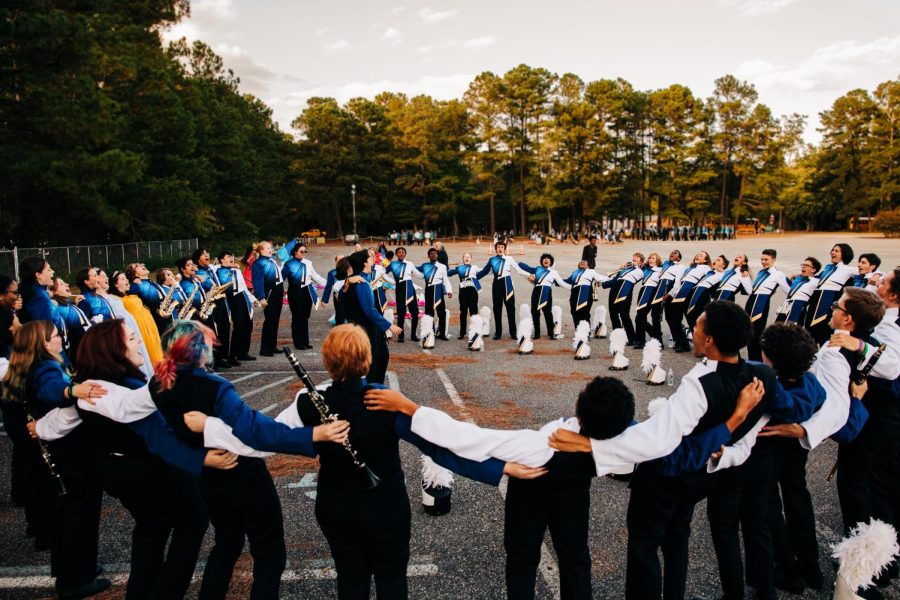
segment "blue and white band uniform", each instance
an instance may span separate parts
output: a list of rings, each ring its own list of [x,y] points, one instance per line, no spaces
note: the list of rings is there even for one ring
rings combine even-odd
[[[243,299],[247,308],[248,315],[252,320],[253,308],[252,299],[243,277],[239,270],[235,267],[227,267],[221,266],[215,271],[221,285],[230,283],[233,287],[233,295],[239,294]]]
[[[317,273],[312,263],[307,259],[299,259],[293,258],[284,263],[282,270],[282,275],[288,280],[290,285],[297,285],[308,290],[312,304],[315,305],[319,299],[313,282],[324,287],[327,281]]]
[[[387,294],[384,285],[384,278],[387,271],[381,264],[375,264],[371,276],[371,281],[370,285],[372,286],[374,299],[376,307],[383,314],[387,307]]]
[[[136,294],[147,307],[152,311],[158,309],[160,304],[164,298],[166,294],[161,285],[149,279],[143,279],[138,283],[131,283],[129,290],[129,294]]]
[[[803,314],[803,310],[807,305],[818,283],[818,279],[815,277],[796,276],[790,282],[790,287],[785,302],[778,309],[777,313],[780,315],[786,315],[784,321],[789,324],[798,324]]]
[[[550,300],[552,293],[552,286],[555,284],[567,289],[571,289],[571,285],[561,278],[559,274],[555,269],[549,268],[539,265],[535,267],[531,267],[524,263],[518,263],[519,269],[530,275],[534,276],[533,284],[535,288],[540,290],[540,295],[537,308],[539,310],[543,308]]]
[[[673,288],[672,297],[672,303],[678,303],[684,302],[689,299],[694,288],[701,279],[712,271],[708,265],[703,264],[688,268],[679,281],[677,288]]]
[[[711,289],[723,279],[725,271],[718,271],[710,270],[701,278],[693,288],[686,312],[690,314],[697,304],[704,295],[705,291]]]
[[[406,305],[415,301],[416,296],[412,281],[412,275],[414,274],[419,277],[424,277],[414,264],[407,260],[394,260],[388,266],[388,274],[392,277],[397,292],[402,285],[405,291]]]
[[[659,284],[659,280],[662,273],[662,267],[646,267],[645,265],[643,272],[642,286],[638,298],[637,309],[640,310],[652,302]]]
[[[564,281],[570,285],[572,289],[576,290],[578,295],[576,303],[576,310],[580,310],[588,304],[592,294],[594,282],[600,283],[610,280],[608,276],[599,273],[593,269],[583,269],[577,268]]]
[[[881,271],[878,270],[862,275],[858,274],[853,277],[852,286],[867,290],[873,293],[877,293],[877,286],[871,284],[870,282],[873,276],[878,275],[881,279],[886,275]]]
[[[459,277],[460,281],[459,287],[462,288],[474,287],[476,291],[481,291],[481,286],[480,281],[475,276],[479,269],[478,265],[470,264],[461,264],[448,270],[448,277],[455,275]]]
[[[751,292],[752,299],[749,312],[751,322],[755,322],[763,316],[767,309],[768,303],[771,297],[779,287],[787,294],[790,288],[785,274],[773,267],[760,270],[755,278]]]
[[[618,281],[619,285],[614,298],[609,299],[613,304],[628,300],[635,285],[643,279],[644,275],[643,270],[637,267],[631,266],[619,270],[612,279],[603,283],[603,287],[613,287]]]
[[[433,307],[439,306],[446,291],[452,291],[447,274],[447,268],[441,263],[436,261],[423,263],[419,269],[424,277],[426,284],[426,293],[433,293]]]
[[[809,325],[815,325],[829,318],[832,303],[839,298],[845,285],[858,273],[858,269],[852,265],[840,263],[836,264],[832,263],[823,268],[818,276],[819,282],[814,293],[819,292],[812,308],[813,314]]]
[[[517,263],[510,256],[499,256],[495,255],[490,258],[484,268],[476,274],[477,279],[482,279],[489,271],[493,274],[495,280],[503,280],[505,288],[505,294],[504,299],[507,300],[513,296],[514,292],[514,288],[511,276],[511,271],[514,267],[517,271],[522,272]]]
[[[687,270],[687,267],[676,262],[666,261],[663,265],[659,280],[659,284],[651,304],[655,304],[663,301],[664,297],[675,287]]]
[[[723,276],[717,287],[717,293],[716,300],[727,301],[733,301],[740,290],[746,294],[750,294],[752,287],[752,282],[749,276],[737,268],[733,267],[724,271]]]

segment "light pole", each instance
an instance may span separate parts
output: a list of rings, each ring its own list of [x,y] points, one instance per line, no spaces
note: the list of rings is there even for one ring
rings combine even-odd
[[[357,229],[356,210],[355,200],[356,192],[356,188],[355,184],[352,184],[351,187],[352,200],[353,222],[353,227],[354,235],[358,237]]]

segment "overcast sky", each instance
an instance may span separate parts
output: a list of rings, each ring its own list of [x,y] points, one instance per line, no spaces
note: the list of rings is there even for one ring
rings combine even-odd
[[[258,96],[271,106],[283,130],[294,132],[289,126],[311,96],[332,96],[343,102],[355,96],[371,97],[384,90],[414,94],[425,93],[439,99],[459,98],[476,74],[488,70],[501,74],[521,63],[559,73],[573,72],[586,81],[620,76],[644,91],[682,83],[704,98],[711,94],[714,78],[730,73],[755,84],[763,102],[777,115],[796,112],[809,115],[806,138],[817,142],[818,112],[827,109],[837,97],[856,87],[872,90],[880,82],[900,76],[900,1],[896,0],[458,0],[192,0],[192,16],[165,33],[167,38],[199,39],[209,44],[240,77],[242,90]]]

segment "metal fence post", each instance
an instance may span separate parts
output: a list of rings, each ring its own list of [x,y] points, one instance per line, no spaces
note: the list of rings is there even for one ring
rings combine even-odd
[[[67,272],[71,274],[71,267],[70,252],[70,248],[66,246],[67,266]]]
[[[109,268],[109,247],[107,246],[105,246],[106,266],[107,271]]]
[[[17,247],[14,246],[12,250],[13,254],[14,270],[14,277],[18,282],[19,278],[19,267],[18,254]]]

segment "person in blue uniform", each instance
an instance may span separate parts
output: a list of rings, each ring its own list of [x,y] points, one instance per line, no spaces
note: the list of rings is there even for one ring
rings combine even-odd
[[[223,366],[230,367],[240,366],[240,362],[232,359],[231,344],[231,309],[226,297],[216,300],[210,320],[219,341],[214,350],[214,358],[218,368]],[[210,294],[215,287],[222,285],[217,273],[217,268],[211,264],[209,250],[200,248],[193,252],[191,258],[196,266],[195,276],[199,279],[205,293]]]
[[[827,341],[832,331],[829,325],[832,310],[831,305],[839,299],[844,286],[852,282],[854,276],[858,274],[858,268],[851,264],[854,257],[854,252],[848,244],[840,243],[833,246],[830,253],[830,261],[818,275],[818,283],[810,298],[807,310],[805,325],[810,331],[817,343],[821,346]]]
[[[571,286],[569,298],[569,304],[574,326],[577,328],[580,321],[591,321],[591,310],[594,301],[593,294],[594,286],[608,280],[608,277],[597,272],[588,266],[587,260],[581,259],[576,268],[564,281]]]
[[[690,352],[690,345],[682,323],[688,303],[694,288],[699,281],[713,270],[710,264],[710,257],[707,252],[702,251],[696,254],[692,263],[682,274],[673,287],[665,304],[665,318],[674,340],[674,346],[675,352]]]
[[[821,264],[815,257],[806,257],[800,266],[800,273],[789,280],[789,288],[785,302],[779,308],[776,318],[776,323],[801,324],[805,322],[806,309],[810,298],[818,283],[818,279],[814,276],[821,270]]]
[[[640,253],[634,253],[630,264],[623,265],[611,278],[601,284],[603,288],[609,289],[609,297],[608,306],[613,329],[624,328],[629,346],[637,343],[633,321],[630,315],[634,286],[643,279],[644,273],[642,269],[645,257]]]
[[[251,267],[253,286],[253,293],[264,310],[264,320],[261,338],[260,355],[271,357],[278,350],[277,345],[278,330],[283,303],[284,286],[281,271],[272,258],[273,247],[270,241],[262,241],[258,247],[259,256]]]
[[[190,304],[194,310],[190,318],[199,320],[199,313],[206,296],[206,292],[201,282],[196,276],[196,265],[191,258],[183,257],[175,262],[180,275],[177,285],[181,288],[181,294],[184,299],[183,305]],[[214,325],[210,316],[205,324],[212,328]]]
[[[75,283],[78,287],[83,299],[77,304],[91,322],[100,322],[107,319],[115,318],[113,308],[105,298],[97,292],[100,285],[100,269],[96,267],[88,267],[79,271],[75,277]]]
[[[49,263],[41,257],[28,257],[20,263],[20,289],[22,301],[22,308],[19,314],[19,320],[22,324],[35,320],[43,320],[50,321],[61,333],[63,345],[60,355],[67,366],[71,363],[66,351],[65,324],[59,312],[57,304],[52,301],[48,291],[53,282],[54,272]]]
[[[172,312],[170,316],[162,320],[160,326],[163,327],[163,332],[175,322],[179,311],[187,301],[187,297],[184,295],[183,290],[178,283],[173,270],[168,268],[162,268],[157,270],[154,276],[155,281],[161,288],[166,295],[174,288],[172,296],[173,306]]]
[[[464,339],[467,335],[468,317],[478,314],[478,294],[481,288],[480,282],[475,276],[479,269],[477,265],[472,264],[472,256],[468,253],[463,253],[461,264],[448,270],[448,277],[458,276],[460,281],[459,287],[460,331],[457,339]]]
[[[64,342],[69,359],[74,363],[77,356],[77,350],[83,335],[91,327],[91,322],[80,308],[75,304],[73,295],[68,285],[61,277],[54,275],[53,282],[48,290],[57,306],[60,317],[64,324]]]
[[[406,259],[407,252],[405,247],[398,247],[395,252],[395,259],[387,267],[389,274],[393,280],[395,288],[397,322],[400,332],[397,337],[397,343],[404,343],[404,325],[407,311],[410,313],[411,329],[411,341],[419,340],[416,334],[418,323],[418,303],[412,280],[413,275],[422,276],[414,264]],[[373,352],[377,353],[373,345]]]
[[[130,283],[129,294],[137,295],[150,312],[160,334],[172,323],[171,318],[165,318],[159,314],[160,305],[167,293],[160,284],[150,278],[150,272],[143,263],[132,263],[127,265],[125,271],[126,277]]]
[[[255,357],[249,354],[252,329],[252,320],[254,299],[247,288],[243,277],[236,265],[234,255],[228,251],[222,251],[218,257],[219,265],[216,274],[221,285],[228,285],[225,291],[225,301],[229,304],[232,321],[232,332],[229,361],[233,365],[239,365],[241,361],[255,361]]]
[[[305,244],[296,244],[292,251],[291,258],[285,262],[281,270],[283,279],[288,282],[288,298],[291,311],[291,324],[292,340],[295,348],[301,350],[310,350],[308,324],[312,308],[318,300],[315,284],[324,286],[327,282],[316,271],[311,262],[306,258],[308,251]]]
[[[662,339],[662,322],[665,304],[670,297],[670,293],[687,269],[687,267],[680,264],[682,256],[679,250],[674,250],[670,252],[668,260],[662,263],[657,287],[651,302],[651,307],[650,311],[652,328]]]
[[[342,255],[340,254],[335,256],[335,268],[328,272],[326,279],[326,284],[323,292],[322,303],[327,304],[333,301],[335,313],[334,316],[334,325],[340,325],[347,321],[344,312],[344,307],[339,298],[339,293],[343,285],[346,278],[350,273],[349,261]]]
[[[512,257],[506,255],[506,244],[498,241],[494,246],[496,255],[490,258],[485,266],[475,275],[479,281],[489,273],[493,274],[492,293],[493,312],[495,331],[493,339],[498,341],[502,336],[502,314],[505,306],[511,339],[517,339],[516,326],[515,294],[511,274],[512,269],[518,267]]]
[[[643,349],[647,340],[647,336],[659,340],[662,346],[662,334],[649,322],[652,306],[652,302],[658,286],[662,268],[662,261],[660,255],[654,252],[649,255],[643,267],[642,285],[638,295],[635,322],[635,349]]]
[[[425,313],[437,319],[438,325],[438,339],[449,340],[446,332],[447,326],[447,312],[444,297],[452,298],[452,287],[450,286],[447,269],[442,263],[438,262],[438,250],[431,247],[427,252],[428,260],[417,268],[422,274],[426,284],[425,289]]]
[[[872,292],[876,293],[877,286],[870,283],[873,276],[877,275],[882,278],[884,275],[879,269],[881,263],[881,259],[877,254],[871,253],[861,253],[858,259],[858,274],[853,277],[852,286],[867,289]]]
[[[554,325],[552,313],[553,300],[552,293],[552,286],[557,285],[571,290],[571,285],[565,281],[553,267],[554,259],[552,255],[545,253],[540,256],[540,265],[532,267],[523,262],[518,263],[520,273],[527,276],[533,285],[531,297],[531,313],[534,333],[532,339],[540,339],[540,315],[543,314],[546,325],[548,338],[554,339]]]
[[[764,249],[761,254],[761,268],[755,278],[745,309],[750,317],[753,328],[753,337],[748,345],[748,360],[762,361],[760,339],[767,323],[773,294],[780,288],[786,294],[790,288],[785,275],[775,267],[777,252],[773,249]]]
[[[714,287],[721,281],[729,264],[728,259],[723,255],[719,255],[712,261],[711,268],[697,283],[694,287],[690,295],[685,312],[685,319],[690,330],[693,331],[697,320],[705,307],[711,300]]]

